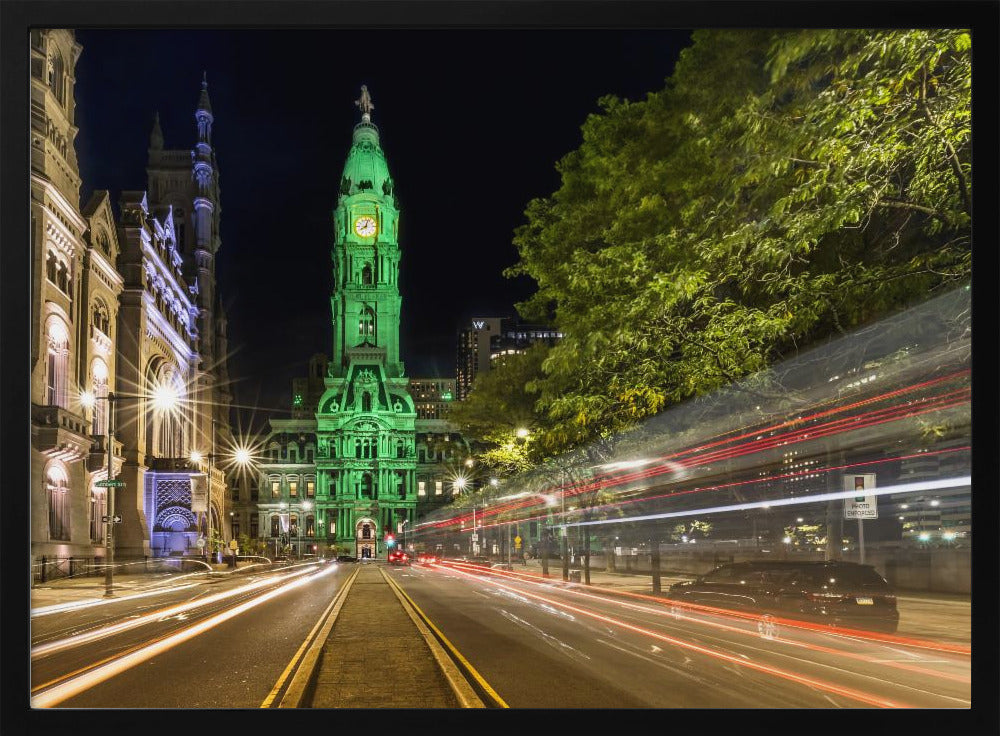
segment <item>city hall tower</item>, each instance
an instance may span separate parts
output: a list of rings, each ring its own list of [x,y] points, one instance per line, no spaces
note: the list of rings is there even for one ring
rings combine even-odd
[[[332,358],[325,380],[326,388],[317,406],[317,448],[316,467],[321,514],[340,547],[361,558],[384,557],[386,534],[396,535],[405,520],[412,527],[416,498],[415,410],[399,349],[401,298],[399,291],[400,248],[398,238],[399,207],[377,128],[370,118],[374,105],[365,85],[358,100],[362,120],[354,127],[352,144],[343,169],[333,220],[331,313],[333,330]]]

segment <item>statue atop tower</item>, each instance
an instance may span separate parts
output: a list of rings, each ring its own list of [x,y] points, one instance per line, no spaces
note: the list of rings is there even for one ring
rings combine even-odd
[[[355,105],[359,107],[362,113],[362,118],[364,122],[370,122],[370,114],[374,107],[370,94],[366,85],[361,85],[361,95],[359,99],[355,101]]]

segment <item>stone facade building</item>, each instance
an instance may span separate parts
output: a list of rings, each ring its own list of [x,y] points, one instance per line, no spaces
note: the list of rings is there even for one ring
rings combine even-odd
[[[165,151],[158,123],[154,126],[149,155],[149,191],[123,191],[116,217],[110,192],[99,190],[80,208],[81,180],[75,152],[75,63],[83,49],[70,29],[31,31],[31,240],[32,252],[31,493],[31,546],[33,559],[103,558],[110,506],[121,519],[114,527],[116,559],[193,551],[197,537],[224,528],[225,479],[221,470],[190,459],[193,449],[210,456],[229,436],[225,325],[215,288],[214,256],[220,246],[218,171],[211,145],[212,114],[205,81],[195,112],[197,140],[194,150]],[[212,521],[198,510],[196,487],[203,484]],[[109,489],[97,483],[107,480],[109,474],[123,483],[109,504]]]

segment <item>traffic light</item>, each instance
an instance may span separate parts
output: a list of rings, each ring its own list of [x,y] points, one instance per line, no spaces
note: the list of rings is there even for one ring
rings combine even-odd
[[[386,542],[387,546],[391,548],[395,546],[395,541],[394,537],[391,533],[386,535]]]

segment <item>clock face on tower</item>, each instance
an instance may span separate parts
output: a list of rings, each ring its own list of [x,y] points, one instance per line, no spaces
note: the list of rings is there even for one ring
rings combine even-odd
[[[366,237],[374,235],[377,229],[377,225],[375,220],[372,216],[364,215],[359,217],[355,220],[354,227],[355,231],[359,236]]]

